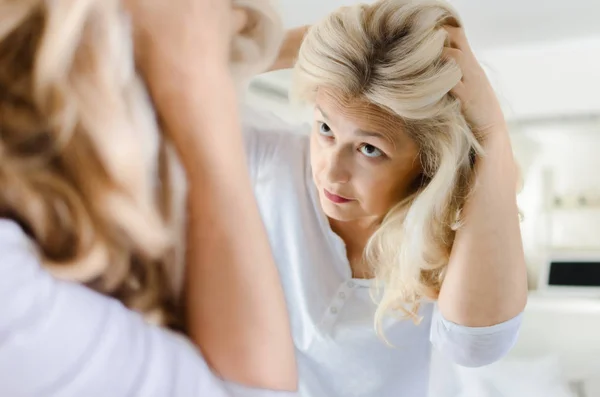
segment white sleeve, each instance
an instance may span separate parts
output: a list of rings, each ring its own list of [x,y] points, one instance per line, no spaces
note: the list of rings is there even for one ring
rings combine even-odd
[[[183,337],[164,329],[149,325],[137,314],[127,309],[117,301],[99,294],[83,286],[56,280],[41,268],[32,245],[18,225],[10,221],[0,219],[0,395],[15,397],[136,397],[193,397],[258,396],[258,391],[247,391],[242,386],[226,385],[230,392],[226,392],[223,383],[214,376],[194,346]],[[261,391],[261,396],[285,396],[277,392]]]
[[[466,367],[478,367],[488,365],[501,359],[511,350],[517,340],[522,321],[522,313],[514,318],[500,324],[488,327],[465,327],[446,320],[439,311],[437,305],[434,305],[430,339],[434,347],[445,357],[457,364]]]
[[[296,151],[299,149],[293,146],[293,142],[288,139],[291,135],[302,135],[308,128],[304,125],[300,124],[296,125],[290,124],[271,112],[254,108],[248,105],[244,105],[241,109],[241,119],[245,145],[246,154],[251,180],[254,182],[260,179],[262,170],[274,167],[281,163],[285,163],[289,161],[290,151]]]

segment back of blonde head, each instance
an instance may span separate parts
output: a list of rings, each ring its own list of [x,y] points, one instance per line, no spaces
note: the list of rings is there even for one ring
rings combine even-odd
[[[128,19],[117,0],[0,0],[0,187],[0,216],[18,221],[36,243],[43,263],[57,277],[86,284],[102,293],[116,297],[129,307],[145,314],[150,320],[175,326],[177,297],[183,271],[183,239],[185,216],[185,176],[167,136],[161,133],[149,98],[135,67]],[[239,5],[250,9],[253,29],[233,39],[232,70],[241,79],[263,70],[275,57],[281,35],[279,21],[267,0],[239,0]]]
[[[448,40],[444,25],[460,26],[459,17],[447,2],[433,0],[383,0],[370,5],[359,5],[342,8],[311,28],[304,41],[295,67],[292,94],[297,101],[313,103],[318,90],[324,88],[337,93],[340,97],[368,101],[402,120],[405,131],[418,143],[423,171],[414,192],[391,209],[369,242],[365,252],[366,259],[373,268],[381,295],[375,322],[379,326],[384,315],[396,311],[417,320],[419,304],[424,298],[436,299],[442,284],[456,230],[460,223],[460,212],[470,189],[473,176],[473,154],[482,152],[478,140],[463,117],[460,104],[449,92],[461,78],[461,71],[455,63],[446,61],[441,53]]]

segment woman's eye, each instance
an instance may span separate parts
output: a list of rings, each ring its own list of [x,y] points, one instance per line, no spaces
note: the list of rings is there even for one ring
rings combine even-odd
[[[383,152],[374,146],[369,144],[363,144],[359,149],[360,152],[364,155],[370,158],[375,158],[383,156]]]
[[[325,123],[320,123],[319,126],[319,133],[324,136],[328,137],[332,137],[333,135],[331,130],[329,126]]]

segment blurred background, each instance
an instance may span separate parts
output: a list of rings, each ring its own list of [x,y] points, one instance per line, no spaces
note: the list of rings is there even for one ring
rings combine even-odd
[[[519,342],[507,359],[488,368],[466,370],[455,367],[434,356],[431,381],[431,397],[600,397],[600,7],[599,0],[451,0],[463,18],[469,40],[498,94],[509,122],[514,151],[522,170],[524,185],[518,199],[524,218],[521,225],[529,272],[530,297]],[[287,70],[258,76],[250,85],[246,98],[251,105],[267,109],[287,120],[300,124],[309,123],[312,112],[291,107],[287,94],[291,72]],[[279,0],[285,24],[288,28],[316,22],[337,7],[357,3],[351,0]]]

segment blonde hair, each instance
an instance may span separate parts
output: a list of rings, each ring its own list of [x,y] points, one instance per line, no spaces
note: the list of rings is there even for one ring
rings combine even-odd
[[[149,320],[174,327],[178,326],[177,303],[184,263],[186,178],[168,137],[161,133],[146,89],[136,71],[128,19],[118,0],[0,0],[0,187],[0,216],[18,221],[37,245],[42,263],[56,277],[85,284],[98,291],[121,300],[125,305],[144,314]],[[232,71],[241,79],[262,70],[275,59],[281,35],[279,20],[266,0],[241,0],[233,2],[251,10],[252,27],[234,39],[232,50]]]
[[[443,25],[460,26],[460,21],[456,13],[445,1],[383,0],[370,5],[358,5],[340,9],[312,27],[303,42],[293,75],[292,96],[295,101],[313,103],[319,89],[324,88],[346,98],[368,101],[402,120],[405,131],[419,144],[422,173],[414,192],[391,209],[369,241],[365,250],[365,259],[373,268],[379,292],[379,303],[375,318],[377,329],[381,330],[383,316],[394,312],[418,320],[419,303],[424,299],[437,299],[444,277],[456,231],[460,224],[460,213],[472,186],[474,156],[483,152],[477,138],[462,115],[460,104],[449,92],[460,81],[462,74],[456,63],[444,59],[442,52],[449,39]]]

